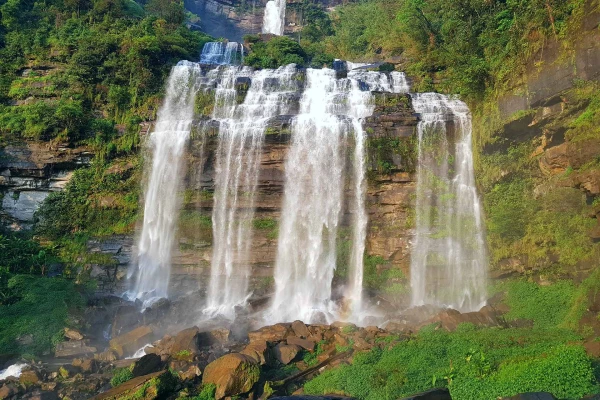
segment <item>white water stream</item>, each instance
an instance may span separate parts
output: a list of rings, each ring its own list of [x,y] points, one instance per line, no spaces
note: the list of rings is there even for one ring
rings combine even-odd
[[[249,252],[253,237],[252,233],[259,167],[265,130],[269,119],[289,112],[289,103],[286,99],[298,89],[292,78],[297,71],[294,65],[273,70],[252,71],[250,68],[228,67],[216,91],[214,118],[220,122],[218,145],[216,156],[215,189],[213,213],[213,253],[211,265],[211,274],[205,313],[212,315],[218,314],[231,318],[235,317],[235,307],[243,307],[248,297],[248,279],[250,275]],[[243,103],[237,104],[237,94],[235,84],[237,78],[249,78],[251,83]]]
[[[265,10],[263,20],[262,33],[278,35],[279,36],[283,35],[285,26],[286,0],[270,0],[266,3]]]
[[[183,61],[173,68],[167,82],[166,97],[159,111],[156,126],[147,139],[147,148],[152,155],[152,159],[145,187],[144,206],[144,215],[141,233],[137,243],[137,259],[129,273],[134,277],[134,285],[127,295],[131,298],[139,299],[148,304],[154,300],[168,295],[172,251],[180,202],[177,194],[182,178],[182,159],[191,129],[194,112],[194,101],[201,73],[198,64]]]
[[[416,235],[411,255],[411,276],[412,302],[414,306],[429,304],[451,307],[463,312],[479,310],[486,302],[487,262],[481,208],[475,184],[472,149],[472,129],[470,112],[466,104],[457,99],[434,93],[413,94],[413,107],[422,116],[418,128],[419,147],[417,181],[416,218]]]

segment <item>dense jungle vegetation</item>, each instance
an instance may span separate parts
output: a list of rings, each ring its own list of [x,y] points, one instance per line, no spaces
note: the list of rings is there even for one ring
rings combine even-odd
[[[203,45],[211,37],[185,27],[186,13],[181,2],[162,0],[137,3],[131,0],[50,1],[8,0],[0,3],[0,145],[28,140],[47,142],[49,146],[87,146],[95,155],[91,167],[77,171],[66,191],[51,194],[40,212],[44,217],[36,227],[34,239],[31,233],[0,232],[0,353],[40,354],[49,350],[62,336],[63,326],[77,324],[71,316],[85,304],[84,297],[91,285],[82,266],[95,259],[84,252],[88,235],[104,235],[131,231],[137,215],[139,186],[139,123],[153,119],[160,102],[164,81],[173,65],[181,59],[197,59]],[[98,204],[98,198],[109,195],[116,202],[105,208]],[[15,339],[20,338],[20,348],[14,348]]]
[[[353,363],[330,371],[307,383],[306,393],[344,393],[362,399],[390,399],[435,387],[448,387],[457,399],[484,398],[547,389],[560,398],[575,398],[598,392],[599,365],[584,352],[583,343],[598,340],[598,316],[593,306],[600,283],[597,272],[599,247],[588,235],[594,221],[589,215],[600,201],[567,184],[573,174],[600,169],[600,158],[551,178],[539,173],[537,141],[508,139],[500,128],[509,121],[533,117],[530,112],[502,119],[497,109],[497,99],[508,91],[547,42],[558,41],[566,57],[573,46],[582,20],[599,2],[579,0],[366,0],[342,6],[330,15],[316,3],[307,1],[300,5],[306,25],[296,38],[279,37],[265,43],[257,37],[246,38],[252,49],[245,62],[259,68],[272,68],[291,62],[314,67],[330,65],[334,57],[356,61],[392,60],[412,78],[416,91],[434,90],[460,95],[473,108],[477,177],[485,207],[492,267],[501,271],[503,263],[521,257],[520,277],[495,284],[490,292],[497,293],[510,308],[506,321],[531,320],[533,326],[486,329],[465,325],[453,334],[427,328],[403,343],[356,356]],[[0,353],[14,351],[32,356],[46,353],[60,340],[62,327],[74,324],[94,283],[87,280],[85,264],[112,261],[87,255],[85,249],[88,238],[131,232],[138,217],[140,171],[139,124],[154,119],[169,68],[180,59],[195,59],[209,37],[185,27],[186,13],[179,1],[151,0],[147,4],[130,0],[0,0],[0,146],[23,139],[90,147],[96,156],[91,167],[78,170],[65,191],[51,195],[42,207],[33,234],[4,231],[0,237]],[[579,82],[566,95],[574,109],[553,121],[574,144],[600,138],[600,90],[594,82]],[[377,276],[374,257],[366,256],[366,285],[375,286],[394,275]],[[276,231],[273,221],[262,221],[256,228]],[[112,198],[109,207],[100,200]],[[210,220],[201,222],[210,231]]]

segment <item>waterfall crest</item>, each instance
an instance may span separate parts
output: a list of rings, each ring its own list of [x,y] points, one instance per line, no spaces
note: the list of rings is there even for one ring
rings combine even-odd
[[[278,35],[279,36],[283,35],[285,26],[286,0],[270,0],[266,3],[265,10],[263,20],[262,33]]]
[[[172,250],[173,246],[180,200],[176,194],[181,182],[182,159],[191,129],[194,110],[194,99],[199,86],[198,78],[202,73],[197,63],[181,62],[173,68],[167,81],[166,96],[162,106],[159,110],[156,125],[145,143],[152,154],[152,160],[145,190],[143,226],[137,244],[137,261],[130,270],[130,275],[136,274],[133,287],[128,293],[129,297],[149,302],[156,298],[167,297],[169,282]]]
[[[200,60],[200,64],[225,65],[239,65],[243,64],[244,49],[242,44],[235,42],[207,42],[203,47]]]
[[[486,303],[487,256],[484,239],[481,207],[475,184],[472,150],[472,129],[470,112],[466,104],[454,98],[435,93],[413,94],[413,107],[422,116],[418,128],[418,155],[416,217],[416,236],[413,246],[411,260],[411,274],[412,302],[414,306],[429,304],[451,307],[463,312],[477,310]]]

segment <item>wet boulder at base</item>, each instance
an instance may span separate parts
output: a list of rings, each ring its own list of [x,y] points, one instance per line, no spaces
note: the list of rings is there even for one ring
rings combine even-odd
[[[252,358],[246,355],[238,353],[231,353],[217,359],[209,364],[204,371],[202,380],[203,384],[215,384],[216,388],[215,397],[217,400],[222,399],[228,396],[234,396],[249,392],[258,381],[260,376],[260,369],[257,362]]]
[[[152,340],[153,330],[150,326],[141,326],[129,332],[111,339],[109,343],[110,349],[114,351],[120,358],[127,354],[132,354],[144,345]]]

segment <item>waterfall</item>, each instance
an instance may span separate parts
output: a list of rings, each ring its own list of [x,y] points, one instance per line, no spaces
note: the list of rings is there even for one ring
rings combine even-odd
[[[235,42],[207,42],[203,47],[200,60],[200,64],[225,65],[239,65],[243,64],[243,56],[244,50],[242,44]]]
[[[365,138],[360,119],[372,114],[374,106],[371,90],[393,91],[395,81],[383,73],[364,71],[351,72],[346,79],[336,79],[335,71],[327,69],[320,70],[308,69],[306,73],[306,85],[300,101],[300,113],[292,122],[292,140],[285,166],[286,183],[279,230],[278,247],[274,278],[276,291],[266,319],[276,322],[300,319],[306,322],[325,321],[340,317],[350,319],[357,319],[362,307],[363,258],[366,234],[367,216],[364,204],[366,187],[364,158]],[[353,186],[353,198],[349,201],[352,213],[352,248],[349,263],[349,279],[345,295],[346,303],[342,309],[332,301],[332,284],[336,267],[336,250],[339,227],[344,205],[344,190],[346,182],[346,147],[352,132],[355,145],[350,173]]]
[[[232,319],[235,315],[235,308],[243,306],[248,296],[248,280],[250,273],[248,256],[253,237],[252,231],[259,167],[265,130],[269,119],[275,116],[289,113],[290,102],[286,99],[298,90],[297,80],[293,79],[297,71],[294,64],[277,70],[264,70],[253,72],[250,68],[228,67],[216,91],[215,106],[213,118],[220,123],[216,160],[214,205],[213,210],[213,233],[214,243],[206,312],[210,315],[219,314]],[[251,82],[243,104],[238,104],[238,93],[235,86],[240,79]]]
[[[285,25],[286,0],[270,0],[266,3],[263,21],[262,33],[278,35],[283,36]]]
[[[412,304],[416,306],[426,304],[448,306],[464,312],[477,310],[485,304],[487,260],[484,238],[481,208],[475,185],[471,139],[472,131],[470,112],[466,104],[456,99],[435,93],[413,94],[413,107],[422,116],[418,128],[418,159],[416,213],[416,237],[412,248],[411,270]]]
[[[133,289],[128,293],[129,297],[149,301],[156,298],[167,297],[170,273],[171,255],[174,242],[175,226],[180,201],[177,194],[181,180],[182,159],[192,125],[195,93],[198,89],[198,78],[202,72],[197,64],[186,62],[181,62],[173,68],[167,82],[166,96],[162,106],[159,110],[156,126],[147,140],[147,147],[152,156],[152,162],[148,164],[147,181],[145,192],[144,213],[142,228],[137,245],[137,260],[130,272],[130,278],[136,271]]]

